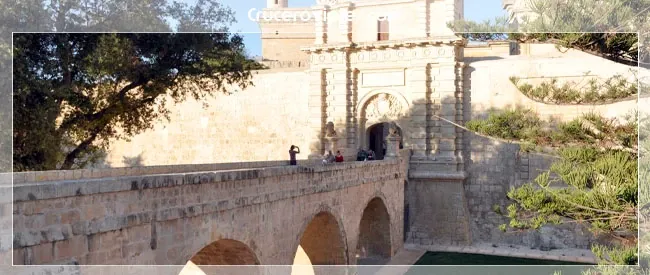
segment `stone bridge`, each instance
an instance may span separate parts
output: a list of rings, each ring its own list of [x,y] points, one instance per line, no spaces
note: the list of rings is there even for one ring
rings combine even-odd
[[[284,161],[83,170],[14,173],[14,264],[147,265],[185,265],[189,260],[198,265],[292,265],[298,251],[304,251],[313,265],[352,265],[365,261],[389,260],[404,243],[404,190],[407,177],[409,150],[401,150],[398,158],[367,162],[348,162],[326,165],[301,162],[296,166],[289,166]]]

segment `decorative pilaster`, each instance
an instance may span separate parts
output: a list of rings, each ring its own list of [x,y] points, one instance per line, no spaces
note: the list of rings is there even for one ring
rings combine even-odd
[[[351,42],[352,38],[351,29],[352,19],[351,21],[349,16],[352,6],[352,2],[342,2],[344,3],[337,4],[336,8],[337,7],[340,15],[339,20],[339,36],[337,40],[339,42]]]
[[[465,71],[467,64],[459,62],[456,67],[456,118],[455,122],[460,125],[464,125],[465,122],[464,117],[464,101],[465,103],[464,94],[464,86],[465,78],[464,80]],[[456,126],[456,152],[455,154],[458,161],[458,171],[464,171],[464,160],[463,156],[464,144],[464,130]]]
[[[434,92],[440,99],[440,108],[437,115],[448,121],[456,122],[457,108],[457,100],[456,96],[457,92],[456,81],[456,61],[450,62],[439,63],[439,73],[436,77],[437,86]],[[438,142],[438,148],[436,158],[437,160],[447,162],[452,162],[456,160],[456,126],[446,121],[440,121],[440,134]]]
[[[328,9],[322,5],[312,7],[313,14],[317,14],[314,24],[315,28],[315,39],[314,43],[318,45],[327,43],[326,32],[327,34],[326,25],[325,19],[327,15]]]
[[[412,98],[411,121],[412,125],[411,140],[413,152],[412,159],[422,160],[426,159],[427,151],[427,137],[428,115],[428,95],[427,80],[428,82],[427,68],[427,64],[418,64],[419,66],[408,67],[409,77],[408,87],[411,92]]]
[[[329,69],[326,78],[327,87],[326,90],[326,105],[327,103],[326,114],[327,120],[333,122],[337,128],[347,129],[348,125],[350,105],[349,102],[349,86],[351,82],[349,79],[350,74],[345,63],[346,55],[345,51],[333,51],[330,56],[333,63],[339,63],[337,64],[333,64],[332,69]],[[342,136],[338,136],[339,140],[347,140],[348,137],[346,132],[342,132]],[[348,144],[340,144],[336,147],[345,146]]]
[[[417,9],[418,13],[417,22],[417,28],[420,30],[418,31],[421,35],[421,37],[428,37],[429,35],[429,31],[430,27],[429,20],[430,13],[429,8],[430,7],[427,0],[420,0],[417,4],[418,8]]]
[[[348,86],[347,103],[347,147],[354,149],[358,148],[359,144],[357,144],[357,129],[360,123],[357,119],[357,115],[360,110],[357,110],[358,94],[358,84],[359,72],[358,68],[350,71],[350,81]]]

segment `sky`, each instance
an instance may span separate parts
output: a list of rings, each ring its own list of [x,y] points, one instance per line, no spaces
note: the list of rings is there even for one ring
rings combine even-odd
[[[262,10],[266,5],[266,0],[221,0],[222,4],[230,8],[234,11],[237,22],[231,28],[231,32],[239,32],[243,35],[248,52],[252,56],[257,56],[261,55],[261,48],[260,29],[256,22],[250,20],[248,14],[251,9]],[[464,15],[466,20],[478,21],[491,20],[497,17],[505,15],[505,11],[501,7],[502,0],[464,0],[465,6]],[[317,0],[289,0],[289,7],[308,7],[315,4]],[[194,3],[194,0],[184,0],[188,3]]]

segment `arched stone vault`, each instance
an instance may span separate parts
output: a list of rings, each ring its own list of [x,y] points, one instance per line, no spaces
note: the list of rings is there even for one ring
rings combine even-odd
[[[384,264],[389,260],[392,255],[391,226],[391,222],[390,215],[384,201],[379,197],[373,197],[366,205],[363,211],[359,225],[359,235],[356,250],[357,264]]]
[[[294,259],[299,245],[301,246],[313,265],[345,265],[349,264],[347,238],[341,218],[336,213],[329,205],[321,204],[311,217],[302,224],[297,239],[297,245],[294,245]]]
[[[196,254],[189,260],[196,265],[259,265],[260,263],[256,255],[247,245],[239,241],[228,239],[221,239],[206,246],[196,253]]]

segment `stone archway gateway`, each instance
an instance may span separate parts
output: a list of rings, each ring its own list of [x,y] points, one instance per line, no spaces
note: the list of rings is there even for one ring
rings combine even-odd
[[[357,245],[357,264],[362,265],[381,265],[386,263],[391,257],[391,235],[390,218],[386,206],[381,198],[375,197],[369,202],[364,210],[359,227],[359,237]]]
[[[391,123],[397,126],[398,134],[403,137],[402,128],[398,126],[396,122],[403,120],[408,116],[409,103],[398,93],[388,91],[372,92],[361,100],[359,118],[359,143],[360,147],[374,151],[378,159],[382,159],[385,154],[385,139],[389,132]],[[403,148],[403,139],[400,142],[400,148]]]

